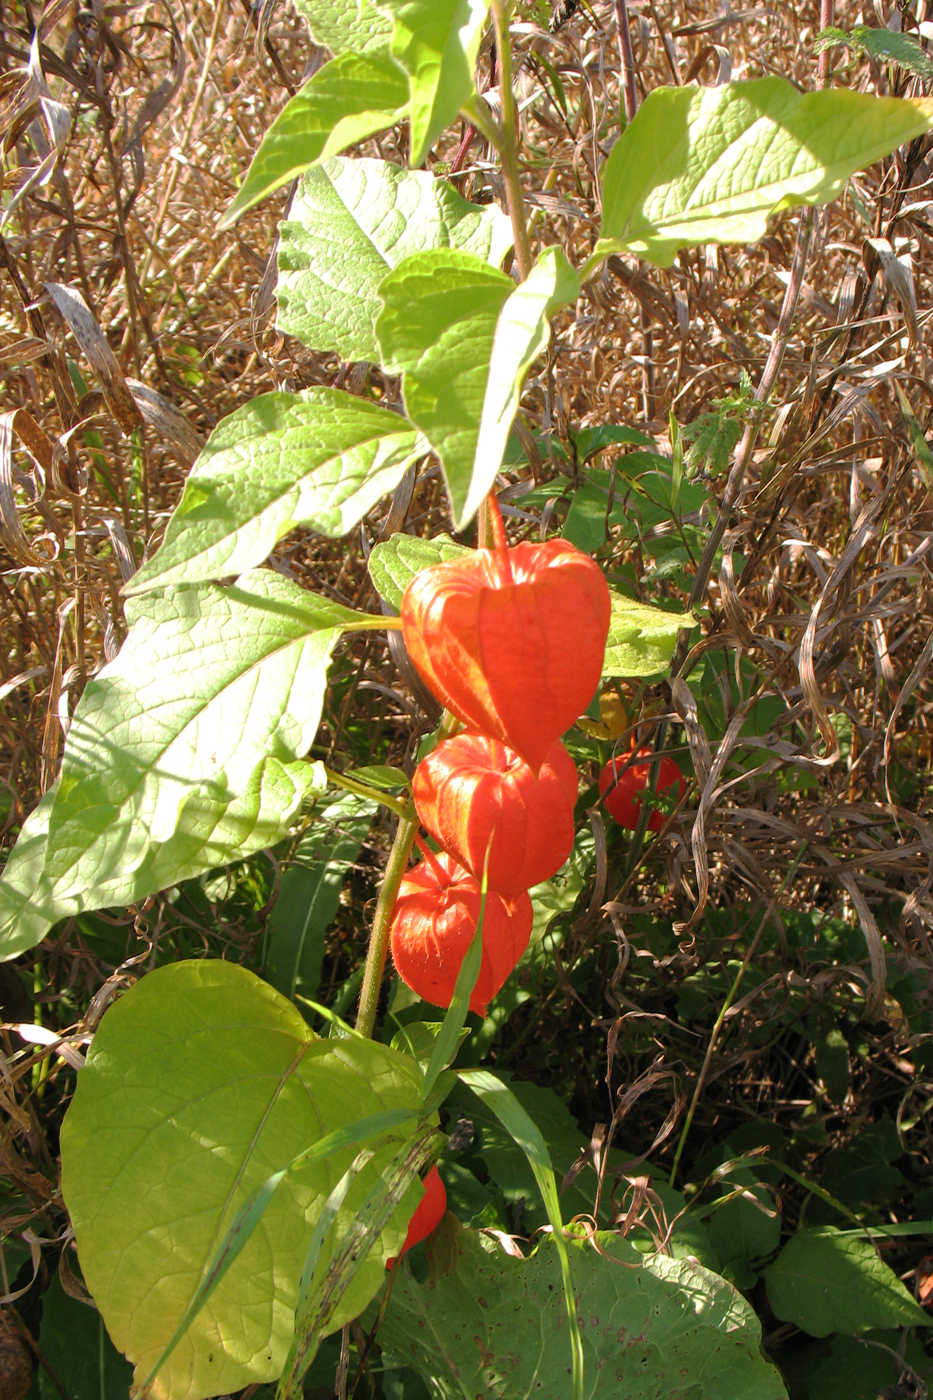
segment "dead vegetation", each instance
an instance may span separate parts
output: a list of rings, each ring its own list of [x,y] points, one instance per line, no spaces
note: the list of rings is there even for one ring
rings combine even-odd
[[[895,965],[928,989],[933,965],[933,712],[930,297],[933,256],[931,144],[919,141],[853,180],[845,198],[824,211],[780,218],[759,246],[687,252],[666,272],[614,257],[558,325],[550,353],[528,386],[524,424],[536,482],[554,481],[554,501],[573,495],[576,470],[549,450],[574,428],[607,422],[634,425],[670,447],[671,415],[684,427],[748,380],[765,410],[746,407],[730,461],[700,466],[716,506],[702,520],[708,547],[693,560],[686,588],[645,572],[640,548],[620,543],[612,566],[630,566],[645,598],[664,597],[704,611],[702,640],[678,652],[672,686],[634,692],[641,739],[687,751],[697,784],[662,839],[630,870],[604,864],[589,912],[569,933],[568,964],[614,932],[623,958],[629,921],[658,909],[677,919],[679,940],[664,966],[673,978],[692,973],[721,941],[704,946],[704,912],[715,908],[794,909],[847,920],[861,931],[861,951],[825,975],[857,996],[880,1056],[908,1097],[930,1052],[886,983]],[[365,373],[313,355],[275,330],[272,298],[274,227],[284,201],[271,201],[223,236],[215,228],[269,122],[319,59],[297,14],[286,4],[0,4],[0,123],[5,155],[0,263],[0,608],[0,812],[6,844],[57,771],[69,715],[88,677],[118,648],[123,632],[119,585],[157,541],[200,444],[220,418],[258,392],[319,382],[354,387]],[[619,107],[663,83],[782,73],[808,88],[823,80],[896,95],[924,90],[917,77],[838,48],[814,57],[819,5],[761,6],[723,14],[712,3],[629,3],[630,50],[619,43],[617,2],[560,6],[551,30],[529,21],[518,35],[526,186],[537,244],[559,241],[581,261],[598,231],[596,174],[617,132]],[[48,1061],[4,1029],[2,1170],[16,1191],[3,1225],[51,1239],[61,1230],[54,1151],[34,1088]],[[75,1024],[121,958],[103,966],[69,927],[3,979],[4,1020]],[[783,1091],[774,1065],[741,1044],[732,1059],[711,1061],[710,1121],[732,1099],[775,1113]],[[352,597],[368,585],[340,548],[299,536],[283,548],[287,568]],[[367,651],[329,724],[330,737],[383,701],[355,683],[384,679],[388,661]],[[605,1029],[633,1009],[633,987],[612,967],[611,988],[579,1018]],[[477,142],[457,178],[463,194],[484,201],[499,192],[498,175]],[[724,724],[711,733],[700,695],[707,656],[720,667]],[[583,1003],[569,976],[548,1001],[567,1037]],[[444,519],[435,480],[416,494],[409,528]],[[159,910],[124,918],[127,955],[151,941]],[[693,1083],[704,1055],[673,1035],[665,1045]],[[750,739],[741,726],[764,697],[781,702],[767,728]],[[846,1112],[871,1116],[876,1077],[865,1071]],[[769,970],[785,990],[807,971],[775,955]],[[823,21],[856,23],[856,6],[823,4]],[[759,755],[753,778],[734,758],[750,745]],[[378,151],[391,159],[401,138],[385,137]],[[767,1020],[760,1000],[740,1014]]]

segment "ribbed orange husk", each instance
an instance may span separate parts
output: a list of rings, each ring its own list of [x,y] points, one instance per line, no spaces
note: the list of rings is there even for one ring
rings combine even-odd
[[[487,887],[505,895],[517,895],[546,879],[562,866],[573,845],[577,773],[573,761],[559,740],[551,745],[537,775],[521,756],[499,740],[466,731],[442,742],[420,762],[412,781],[413,797],[420,821],[439,844],[480,880],[489,845]]]
[[[481,894],[479,881],[445,852],[419,863],[401,880],[390,932],[390,945],[396,969],[403,981],[425,1000],[442,1007],[449,1007],[463,959],[474,936],[480,914]],[[527,892],[513,898],[489,891],[486,898],[482,937],[482,958],[479,976],[470,1000],[470,1009],[481,1014],[509,976],[528,944],[532,923],[532,906]]]
[[[424,1193],[410,1220],[406,1236],[398,1255],[390,1257],[386,1263],[386,1268],[390,1270],[408,1251],[432,1233],[445,1214],[447,1206],[446,1190],[435,1163],[423,1179]]]
[[[403,635],[411,660],[431,690],[469,729],[497,737],[519,753],[537,772],[549,749],[587,707],[600,679],[609,625],[610,601],[608,586],[597,564],[567,541],[555,539],[540,544],[524,543],[506,551],[512,579],[504,581],[501,556],[491,550],[477,550],[470,556],[423,570],[412,579],[401,601]]]
[[[634,757],[630,754],[611,760],[602,770],[599,777],[599,791],[603,795],[604,805],[614,819],[623,827],[634,830],[638,825],[642,795],[648,786],[654,756],[650,748],[641,748]],[[685,790],[685,781],[677,764],[669,756],[663,756],[659,761],[656,791],[660,794],[674,788],[678,789],[675,796],[679,797]],[[647,820],[647,829],[655,833],[663,828],[666,818],[661,811],[653,810]]]

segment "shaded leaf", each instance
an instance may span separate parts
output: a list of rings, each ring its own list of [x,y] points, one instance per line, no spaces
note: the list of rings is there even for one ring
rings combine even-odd
[[[790,1322],[819,1338],[835,1332],[856,1334],[874,1327],[933,1326],[933,1320],[913,1298],[892,1269],[879,1258],[874,1246],[861,1235],[826,1228],[798,1231],[787,1243],[776,1260],[765,1270],[768,1298],[777,1318]]]
[[[469,548],[458,544],[448,536],[442,534],[429,539],[399,533],[373,547],[368,562],[368,568],[373,584],[383,599],[398,612],[406,588],[413,577],[422,570],[435,564],[452,560],[472,552]]]
[[[56,1274],[42,1298],[42,1320],[38,1343],[42,1356],[55,1376],[67,1378],[68,1400],[127,1400],[133,1369],[111,1342],[99,1312],[65,1293]],[[38,1400],[61,1400],[61,1390],[52,1380],[49,1370],[43,1365],[38,1372]]]
[[[357,856],[371,824],[377,804],[352,794],[345,794],[317,813],[308,835],[301,842],[281,881],[279,894],[268,921],[263,967],[266,980],[292,1000],[297,993],[314,998],[318,989],[326,933],[335,916],[346,876]]]
[[[568,1237],[585,1360],[584,1395],[590,1400],[679,1400],[728,1395],[729,1400],[787,1400],[778,1373],[760,1356],[761,1327],[750,1306],[729,1284],[690,1260],[642,1254],[615,1233],[599,1233],[593,1243]],[[397,1277],[380,1330],[381,1343],[394,1355],[404,1354],[443,1400],[482,1394],[488,1400],[521,1400],[570,1394],[570,1360],[554,1236],[547,1236],[527,1260],[505,1255],[495,1241],[462,1228],[449,1215],[428,1242],[429,1278],[420,1284],[407,1269]]]

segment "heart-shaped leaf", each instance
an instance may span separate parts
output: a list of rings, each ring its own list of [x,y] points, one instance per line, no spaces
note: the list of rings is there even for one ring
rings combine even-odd
[[[148,974],[107,1012],[95,1037],[62,1128],[63,1192],[74,1227],[82,1271],[115,1343],[136,1364],[136,1385],[141,1384],[166,1348],[203,1280],[235,1243],[241,1249],[161,1368],[150,1392],[153,1400],[196,1400],[278,1377],[291,1344],[299,1282],[313,1227],[329,1194],[357,1154],[354,1142],[321,1158],[308,1151],[324,1137],[373,1115],[395,1110],[411,1116],[411,1130],[399,1126],[366,1143],[375,1153],[353,1182],[336,1217],[323,1262],[340,1246],[361,1204],[416,1126],[423,1075],[410,1057],[363,1038],[318,1040],[286,999],[241,967],[212,960],[173,964]],[[358,1313],[382,1284],[386,1259],[399,1249],[420,1190],[412,1185],[372,1253],[360,1263],[327,1328],[333,1331]],[[234,1227],[239,1212],[267,1182],[292,1163],[244,1239]]]

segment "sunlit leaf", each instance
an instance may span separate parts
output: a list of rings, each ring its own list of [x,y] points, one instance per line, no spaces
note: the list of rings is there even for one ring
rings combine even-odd
[[[680,248],[707,242],[752,242],[764,236],[770,214],[802,204],[820,205],[836,197],[852,174],[929,129],[933,120],[933,99],[879,98],[842,87],[803,92],[781,77],[769,77],[708,87],[659,88],[650,93],[612,150],[602,174],[603,221],[597,255],[624,249],[660,266],[669,266]]]

